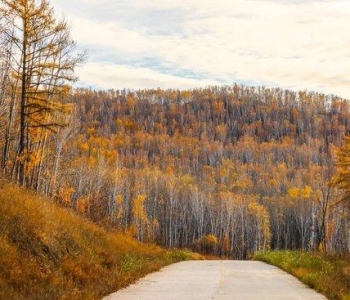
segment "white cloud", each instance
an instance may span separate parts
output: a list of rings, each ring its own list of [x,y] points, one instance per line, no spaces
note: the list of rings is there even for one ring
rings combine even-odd
[[[324,1],[293,1],[241,0],[193,0],[111,1],[53,0],[52,5],[65,11],[68,19],[72,21],[74,38],[83,46],[90,49],[91,62],[79,71],[81,78],[87,83],[105,88],[115,80],[135,87],[171,87],[177,87],[206,82],[211,83],[253,82],[257,84],[267,84],[288,88],[306,89],[335,94],[350,98],[350,33],[349,35],[350,2],[344,0]],[[102,74],[96,66],[101,66],[114,76]],[[202,80],[189,79],[193,74]],[[120,71],[124,72],[123,79],[119,77]]]
[[[97,86],[101,88],[107,89],[111,88],[118,89],[128,88],[133,89],[158,88],[158,87],[168,89],[168,88],[183,89],[187,89],[197,87],[203,87],[211,85],[217,85],[220,83],[212,80],[200,80],[180,77],[161,73],[150,69],[107,64],[103,63],[92,62],[85,65],[77,70],[79,78],[85,85],[95,87]]]

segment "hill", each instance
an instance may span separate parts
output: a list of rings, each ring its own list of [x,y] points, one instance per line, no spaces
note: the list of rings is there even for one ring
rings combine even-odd
[[[184,251],[167,251],[159,247],[138,243],[132,237],[119,233],[107,232],[99,227],[69,211],[54,204],[50,199],[39,197],[35,194],[8,183],[0,178],[0,299],[97,299],[122,287],[149,272],[176,261],[193,257]]]
[[[183,91],[175,90],[119,90],[97,91],[86,89],[75,89],[63,105],[71,107],[71,114],[60,117],[61,123],[67,124],[53,133],[34,127],[31,133],[24,181],[26,186],[53,197],[59,202],[78,211],[95,222],[107,224],[114,228],[133,231],[139,241],[156,243],[168,247],[187,247],[241,259],[247,258],[254,251],[268,249],[328,249],[334,251],[349,251],[348,211],[343,205],[336,205],[340,200],[339,193],[328,185],[335,171],[335,150],[344,143],[344,136],[350,132],[350,106],[348,101],[335,96],[303,91],[295,92],[287,90],[233,85]],[[6,121],[6,113],[2,119],[7,130],[0,131],[6,142],[0,143],[2,166],[7,176],[14,178],[17,157],[16,144],[18,123]],[[209,235],[213,243],[209,248],[205,245]]]
[[[69,178],[69,185],[63,189],[71,188],[77,191],[72,199],[90,202],[91,207],[86,213],[93,219],[107,218],[118,227],[138,226],[138,239],[145,240],[150,237],[162,245],[195,247],[197,241],[207,234],[214,234],[218,239],[216,253],[244,259],[252,252],[269,246],[281,249],[308,249],[318,247],[328,247],[334,250],[346,250],[346,222],[336,218],[346,213],[343,209],[331,211],[330,204],[338,201],[328,185],[334,171],[334,154],[336,147],[342,145],[345,135],[350,132],[350,107],[347,101],[338,97],[303,91],[295,92],[286,90],[234,85],[184,91],[168,90],[106,91],[76,90],[69,100],[76,106],[76,115],[80,120],[75,141],[66,150],[66,155],[80,175],[60,174],[64,178]],[[133,213],[133,206],[142,194],[145,198],[142,204],[147,220],[137,221]],[[119,203],[110,205],[110,198],[118,197]],[[86,198],[92,190],[95,194],[92,201]]]

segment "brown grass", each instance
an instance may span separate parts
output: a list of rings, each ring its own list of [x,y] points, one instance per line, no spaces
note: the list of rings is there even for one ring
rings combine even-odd
[[[10,184],[0,179],[0,299],[98,299],[125,286],[146,274],[176,261],[198,258],[194,254],[179,250],[167,251],[157,246],[138,243],[130,237],[116,232],[110,233],[95,225],[58,206],[45,198],[41,198],[34,194]]]

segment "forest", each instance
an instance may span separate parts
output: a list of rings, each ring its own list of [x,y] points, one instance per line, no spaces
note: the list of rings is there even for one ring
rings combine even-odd
[[[348,210],[341,191],[330,184],[336,170],[335,164],[337,149],[344,144],[344,136],[349,133],[350,107],[347,101],[334,96],[327,96],[311,92],[295,92],[278,89],[234,85],[185,91],[169,90],[146,90],[132,91],[122,90],[96,91],[88,89],[77,89],[70,92],[61,105],[70,107],[69,113],[60,115],[66,124],[54,131],[32,128],[24,179],[24,185],[46,195],[105,226],[129,232],[141,241],[172,247],[185,247],[201,251],[243,259],[256,251],[266,249],[319,249],[350,251]],[[16,157],[18,116],[15,106],[10,113],[8,102],[2,101],[2,127],[1,145],[3,174],[16,180]],[[12,122],[6,122],[11,112]]]
[[[350,106],[348,101],[335,96],[306,91],[293,91],[277,88],[253,87],[236,84],[187,90],[161,89],[139,90],[96,90],[85,88],[70,89],[70,83],[75,81],[74,68],[84,60],[84,53],[78,54],[69,34],[69,26],[63,21],[57,21],[45,0],[40,7],[29,6],[29,1],[20,1],[14,6],[8,1],[3,1],[2,13],[6,19],[0,50],[0,155],[1,175],[50,198],[103,226],[127,232],[142,242],[153,243],[168,247],[180,247],[244,260],[254,252],[267,249],[285,249],[320,250],[350,252],[350,225],[349,216],[350,176],[349,172],[350,142],[346,135],[350,133]],[[19,28],[17,18],[22,21],[23,26]]]

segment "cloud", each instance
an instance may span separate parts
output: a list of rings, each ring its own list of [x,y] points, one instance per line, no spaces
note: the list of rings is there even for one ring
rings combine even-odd
[[[86,86],[97,87],[107,89],[111,88],[118,89],[128,88],[133,89],[158,88],[158,87],[168,89],[168,88],[181,89],[188,89],[196,87],[203,87],[211,85],[219,85],[220,83],[212,80],[187,78],[166,74],[145,68],[132,67],[120,65],[116,65],[94,62],[90,62],[77,70],[80,81]]]
[[[343,0],[322,1],[310,0],[302,1],[272,0],[217,0],[193,0],[111,1],[54,0],[50,2],[66,13],[73,26],[73,36],[82,47],[90,49],[90,63],[78,72],[86,83],[105,88],[116,79],[130,86],[168,87],[171,82],[175,86],[207,83],[230,84],[234,82],[272,85],[281,87],[315,90],[322,92],[338,94],[350,98],[349,82],[350,78],[350,36],[348,32],[350,13],[350,2]],[[101,66],[114,76],[102,75],[96,66]],[[123,79],[118,76],[120,70],[124,72]],[[128,75],[137,77],[125,79]],[[138,72],[148,76],[138,76]]]

